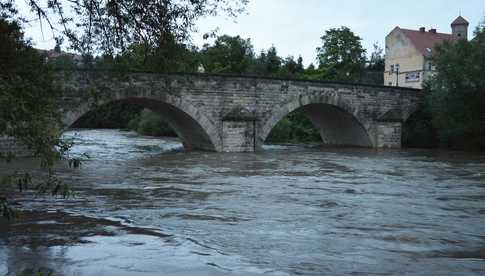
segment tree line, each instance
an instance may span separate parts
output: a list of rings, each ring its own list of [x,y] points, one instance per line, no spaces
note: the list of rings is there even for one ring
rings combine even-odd
[[[361,38],[355,34],[347,27],[329,29],[321,38],[323,46],[316,48],[318,67],[312,63],[305,68],[302,57],[289,56],[285,57],[280,56],[275,46],[256,52],[250,38],[245,38],[227,35],[215,36],[213,42],[204,44],[201,48],[192,45],[182,43],[174,39],[170,39],[162,46],[158,47],[142,44],[133,44],[117,55],[103,55],[96,57],[89,55],[83,56],[81,65],[76,64],[68,55],[53,62],[57,67],[66,68],[78,66],[94,69],[129,70],[135,70],[165,73],[169,72],[239,74],[254,75],[315,80],[328,80],[382,84],[383,80],[365,79],[366,71],[378,72],[384,70],[384,63],[383,50],[376,43],[374,51],[368,60],[366,56],[366,51],[361,44]],[[59,45],[55,47],[60,51]]]

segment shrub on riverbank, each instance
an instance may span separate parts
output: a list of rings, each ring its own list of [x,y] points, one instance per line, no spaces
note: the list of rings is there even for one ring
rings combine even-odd
[[[140,115],[134,118],[129,122],[127,127],[132,130],[142,135],[153,136],[157,136],[176,137],[176,134],[169,125],[164,122],[159,114],[148,110],[143,110]]]
[[[319,132],[316,130],[310,120],[301,112],[296,111],[292,113],[280,121],[274,128],[267,139],[267,142],[276,143],[284,143],[288,142],[295,143],[301,142],[305,143],[314,142],[320,142],[321,140]]]

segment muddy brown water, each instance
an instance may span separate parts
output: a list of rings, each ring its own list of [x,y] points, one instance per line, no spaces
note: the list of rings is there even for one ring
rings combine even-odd
[[[286,145],[282,146],[267,145],[264,152],[249,154],[227,154],[183,151],[178,140],[142,137],[133,133],[114,130],[79,130],[65,133],[77,141],[70,155],[89,154],[91,159],[82,164],[81,169],[69,169],[64,163],[58,166],[58,175],[75,189],[76,197],[68,199],[36,195],[30,192],[12,194],[23,211],[20,217],[12,222],[0,221],[0,275],[27,275],[40,271],[57,275],[326,275],[359,274],[480,275],[485,275],[485,155],[445,151],[412,150],[379,151],[367,149],[330,149],[317,146]],[[0,164],[1,173],[6,174],[14,170],[36,167],[36,161],[23,159],[8,165]]]

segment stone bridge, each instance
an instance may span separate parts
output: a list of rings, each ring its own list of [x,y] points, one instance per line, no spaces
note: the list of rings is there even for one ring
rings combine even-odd
[[[59,73],[58,81],[63,91],[62,104],[63,122],[67,128],[83,115],[101,105],[113,102],[128,102],[140,105],[159,113],[174,130],[182,141],[186,149],[195,149],[224,152],[252,152],[259,149],[277,123],[290,113],[296,110],[303,111],[319,131],[324,144],[336,146],[351,146],[381,148],[399,148],[401,144],[401,125],[418,107],[423,98],[421,90],[391,87],[344,83],[280,79],[260,77],[200,74],[112,73],[114,72],[66,71]]]

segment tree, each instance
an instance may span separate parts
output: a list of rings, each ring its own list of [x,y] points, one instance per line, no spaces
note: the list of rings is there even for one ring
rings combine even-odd
[[[369,60],[367,69],[374,71],[382,71],[383,73],[385,66],[385,60],[383,54],[383,50],[376,41],[373,46],[373,51],[371,54],[370,60]]]
[[[27,147],[36,156],[40,158],[42,168],[46,169],[49,176],[44,182],[35,183],[41,192],[49,191],[53,194],[62,193],[66,196],[69,192],[67,186],[54,177],[52,169],[54,162],[60,158],[63,152],[67,150],[69,145],[60,139],[60,134],[55,126],[60,124],[57,102],[60,96],[59,91],[53,83],[53,78],[50,68],[45,61],[45,57],[31,47],[30,41],[25,39],[19,21],[15,19],[16,11],[10,3],[0,3],[2,10],[0,14],[0,69],[0,137],[12,137]],[[30,184],[32,180],[31,175],[26,172],[7,176],[0,181],[1,185],[14,184],[21,190]],[[7,197],[0,195],[0,217],[12,217],[12,210],[8,205]],[[8,162],[14,157],[14,153],[2,153],[0,158]]]
[[[361,38],[357,36],[347,27],[342,27],[340,28],[327,30],[321,38],[322,42],[322,46],[317,48],[319,64],[319,68],[327,71],[326,78],[334,80],[351,81],[355,81],[359,79],[361,72],[365,65],[366,60],[365,55],[366,52],[361,45]]]
[[[244,39],[239,36],[233,36],[224,35],[218,37],[212,46],[206,44],[200,52],[202,63],[206,72],[221,73],[234,73],[241,74],[247,72],[254,56],[253,48],[250,39]]]
[[[53,123],[59,118],[56,104],[59,91],[54,85],[51,71],[45,62],[45,58],[32,48],[29,41],[25,39],[18,20],[9,21],[4,18],[0,18],[0,65],[0,107],[0,135],[15,137],[33,150],[34,154],[42,158],[43,163],[46,167],[52,165],[55,156],[57,156],[54,146],[59,144],[58,134],[52,127]]]
[[[276,48],[273,46],[268,49],[264,59],[265,65],[266,73],[271,74],[277,74],[281,67],[281,58],[278,56]]]
[[[302,59],[301,55],[296,62],[293,56],[290,56],[283,60],[281,68],[280,73],[281,76],[294,78],[298,77],[302,74],[304,73],[303,59]]]
[[[300,55],[299,58],[297,60],[297,73],[304,73],[304,70],[303,59]]]
[[[153,47],[146,44],[132,44],[121,54],[114,57],[105,54],[105,60],[98,60],[98,65],[100,65],[107,60],[108,64],[111,68],[120,69],[140,70],[165,73],[168,72],[196,72],[197,68],[200,63],[196,47],[173,40],[167,41],[165,45]],[[112,64],[109,63],[110,59],[112,59]]]
[[[266,51],[262,50],[260,54],[254,61],[251,69],[251,73],[263,75],[278,75],[281,69],[282,61],[281,57],[278,56],[276,48],[273,46]]]
[[[446,146],[476,149],[485,149],[485,105],[485,28],[481,25],[475,30],[475,38],[471,41],[461,40],[457,42],[442,44],[436,48],[433,61],[436,67],[436,74],[426,85],[429,95],[428,99],[431,109],[433,124],[437,129],[441,143]]]
[[[194,0],[186,1],[166,0],[162,1],[150,0],[145,1],[131,0],[51,0],[47,1],[35,0],[29,0],[28,3],[34,15],[38,16],[39,20],[46,22],[50,27],[55,37],[66,36],[69,40],[71,47],[79,52],[93,54],[102,53],[113,55],[125,51],[132,43],[148,45],[154,48],[165,45],[173,40],[186,42],[194,28],[194,23],[200,16],[214,15],[220,12],[224,12],[231,16],[235,16],[243,10],[248,0]],[[61,32],[55,31],[62,28]]]

